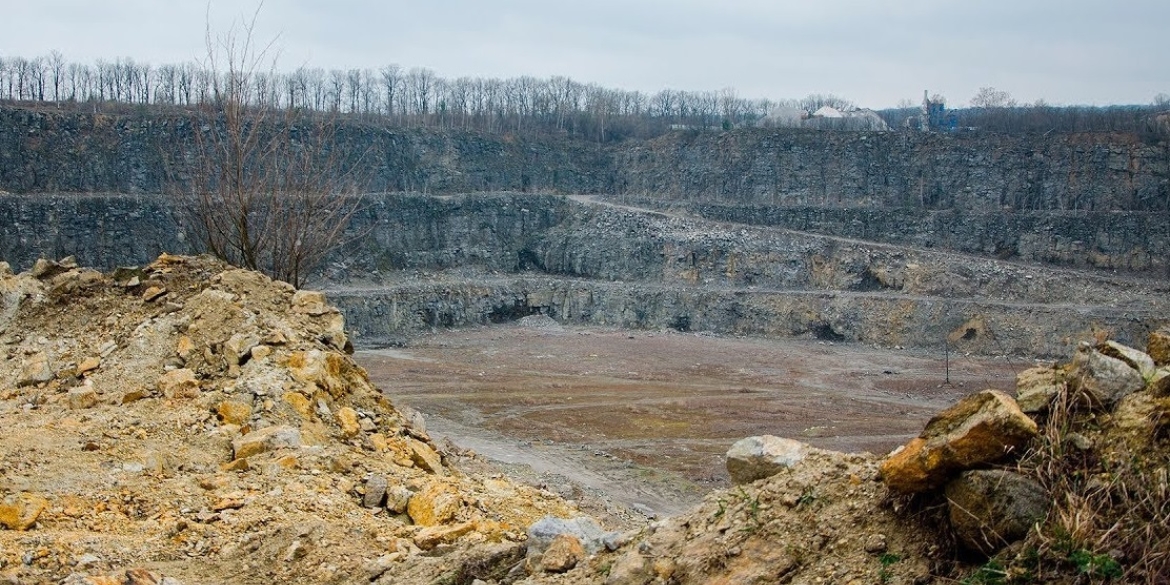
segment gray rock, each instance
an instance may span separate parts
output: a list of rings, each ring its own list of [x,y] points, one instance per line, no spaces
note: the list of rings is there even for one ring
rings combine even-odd
[[[563,534],[571,535],[577,538],[588,553],[593,554],[603,548],[606,534],[594,519],[584,516],[567,519],[546,516],[533,524],[527,530],[528,556],[533,556],[542,554],[557,536]]]
[[[386,498],[388,483],[385,476],[378,474],[373,474],[367,480],[365,484],[365,493],[363,497],[363,506],[367,508],[376,508],[381,507],[383,502]]]
[[[1124,361],[1102,354],[1086,343],[1082,343],[1078,348],[1073,360],[1073,369],[1069,376],[1069,383],[1083,394],[1094,408],[1109,408],[1124,396],[1142,390],[1145,384],[1140,374]]]
[[[1156,367],[1153,358],[1144,352],[1121,344],[1113,340],[1109,340],[1097,349],[1104,355],[1118,359],[1124,362],[1137,371],[1143,379],[1149,379],[1154,372]]]
[[[774,475],[799,463],[807,454],[810,447],[799,441],[767,435],[744,438],[733,444],[727,453],[727,468],[733,482],[737,484],[745,484]]]
[[[1017,375],[1016,382],[1017,395],[1016,400],[1021,411],[1031,414],[1047,411],[1052,402],[1063,388],[1064,382],[1059,371],[1051,367],[1038,367],[1026,370]]]
[[[413,493],[410,489],[402,485],[397,485],[390,488],[386,491],[386,500],[385,505],[386,509],[392,512],[401,514],[405,512],[408,508],[409,501]]]
[[[963,473],[945,487],[951,524],[960,543],[968,549],[989,555],[993,554],[1005,546],[1023,538],[1036,523],[1044,520],[1050,501],[1049,496],[1037,482],[1019,474],[1003,470],[974,470]]]
[[[53,368],[49,356],[44,352],[33,355],[29,358],[22,369],[21,375],[18,381],[18,387],[28,386],[48,382],[54,378]]]

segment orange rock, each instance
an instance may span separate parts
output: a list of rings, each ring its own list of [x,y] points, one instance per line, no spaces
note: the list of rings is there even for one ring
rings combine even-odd
[[[361,431],[361,429],[356,411],[352,408],[348,407],[341,407],[334,415],[343,436],[347,438],[351,438],[357,436]]]
[[[1037,424],[1021,411],[1012,398],[999,391],[986,390],[965,398],[933,418],[920,435],[892,454],[880,464],[880,472],[887,485],[897,491],[909,493],[924,491],[941,486],[959,472],[978,467],[1001,459],[1014,450],[1019,449],[1037,435]]]
[[[21,531],[29,530],[48,506],[48,502],[45,498],[31,494],[21,494],[16,496],[10,496],[0,503],[0,525],[10,530]]]
[[[411,497],[408,503],[407,512],[411,519],[417,524],[424,526],[433,526],[446,523],[454,519],[462,507],[462,496],[456,488],[441,481],[433,481],[422,490]]]
[[[157,383],[158,388],[167,398],[178,399],[194,398],[198,396],[200,390],[199,383],[194,372],[188,368],[183,368],[170,371],[160,377]]]
[[[252,414],[252,407],[242,402],[233,400],[226,400],[217,405],[216,412],[220,420],[225,423],[240,426],[247,424]]]

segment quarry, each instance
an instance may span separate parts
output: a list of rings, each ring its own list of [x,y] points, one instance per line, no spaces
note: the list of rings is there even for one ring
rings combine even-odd
[[[357,193],[345,236],[302,290],[201,254],[194,229],[165,194],[159,137],[178,130],[165,116],[84,114],[0,106],[0,394],[0,578],[15,583],[268,583],[274,578],[317,583],[1018,583],[1165,582],[1170,576],[1167,477],[1170,397],[1170,149],[1166,140],[1119,133],[1022,135],[741,128],[608,143],[345,124],[337,129],[338,152],[367,152],[350,164],[373,168],[370,192]]]

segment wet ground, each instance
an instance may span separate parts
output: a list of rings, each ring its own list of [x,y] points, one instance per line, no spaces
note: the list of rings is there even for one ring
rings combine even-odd
[[[964,395],[990,387],[1011,391],[1016,373],[1030,364],[998,358],[949,357],[949,367],[942,354],[816,341],[725,337],[704,334],[561,327],[550,321],[530,318],[528,326],[517,324],[435,333],[414,339],[407,348],[360,351],[356,358],[398,405],[410,406],[426,414],[431,435],[517,469],[528,468],[547,483],[565,482],[637,508],[667,514],[679,511],[710,489],[728,483],[723,457],[729,446],[742,437],[765,434],[796,438],[825,449],[885,453],[919,432],[929,418]]]

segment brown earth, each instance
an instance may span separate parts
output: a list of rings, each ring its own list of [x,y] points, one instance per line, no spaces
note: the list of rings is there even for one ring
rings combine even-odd
[[[597,328],[564,328],[540,317],[529,317],[518,324],[436,333],[416,338],[408,348],[361,351],[355,356],[379,386],[387,388],[394,400],[426,414],[431,432],[500,462],[532,466],[541,485],[554,486],[565,479],[636,508],[669,515],[683,510],[712,488],[728,485],[723,455],[734,441],[749,436],[767,434],[795,438],[825,449],[883,454],[917,434],[930,416],[966,394],[988,388],[1014,390],[1015,374],[1030,365],[1019,360],[951,356],[949,385],[943,355],[810,340],[743,338],[674,332],[636,332]]]

